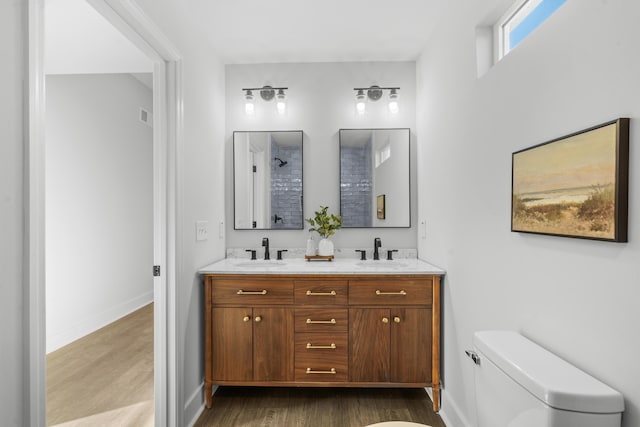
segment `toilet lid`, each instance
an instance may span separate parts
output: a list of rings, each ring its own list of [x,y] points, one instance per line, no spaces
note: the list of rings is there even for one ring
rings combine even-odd
[[[509,376],[541,401],[554,408],[587,413],[619,413],[624,411],[624,400],[620,393],[564,360],[514,331],[483,331],[474,333],[473,345],[481,356],[481,364],[483,358],[490,360]]]

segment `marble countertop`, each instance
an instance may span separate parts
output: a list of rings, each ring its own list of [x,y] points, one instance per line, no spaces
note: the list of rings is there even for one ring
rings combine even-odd
[[[402,275],[421,274],[429,274],[444,275],[445,271],[438,267],[416,258],[406,259],[399,259],[390,261],[384,260],[373,260],[361,261],[357,259],[342,259],[338,258],[331,261],[308,261],[303,258],[292,258],[281,260],[250,260],[246,258],[227,258],[211,264],[199,270],[199,274],[326,274],[347,275],[352,274],[356,275],[369,274],[398,274]]]

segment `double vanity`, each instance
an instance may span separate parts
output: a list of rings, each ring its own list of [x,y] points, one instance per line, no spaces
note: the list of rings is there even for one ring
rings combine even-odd
[[[336,259],[331,262],[308,262],[303,259],[265,260],[228,258],[201,269],[205,288],[205,387],[207,407],[211,407],[213,385],[261,386],[346,387],[432,387],[434,411],[438,411],[440,396],[440,287],[443,270],[416,258],[392,260],[364,261],[353,259]]]

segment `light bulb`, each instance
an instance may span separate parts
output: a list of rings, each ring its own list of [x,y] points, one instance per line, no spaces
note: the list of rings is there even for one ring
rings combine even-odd
[[[357,94],[356,97],[356,109],[358,114],[363,115],[365,112],[366,108],[365,99],[366,99],[364,93],[362,89],[360,89]]]
[[[253,102],[254,98],[251,90],[247,90],[245,96],[245,113],[248,115],[253,115],[255,110],[255,107]]]
[[[283,89],[279,89],[277,94],[276,97],[276,104],[277,110],[280,115],[284,115],[286,112],[286,97]]]
[[[391,89],[389,96],[389,101],[388,105],[389,111],[393,114],[395,114],[399,112],[398,95],[396,89]]]

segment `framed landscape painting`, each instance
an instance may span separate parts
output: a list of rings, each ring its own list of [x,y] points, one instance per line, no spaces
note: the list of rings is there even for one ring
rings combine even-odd
[[[629,118],[622,118],[512,153],[512,204],[511,231],[619,242],[627,242]]]

